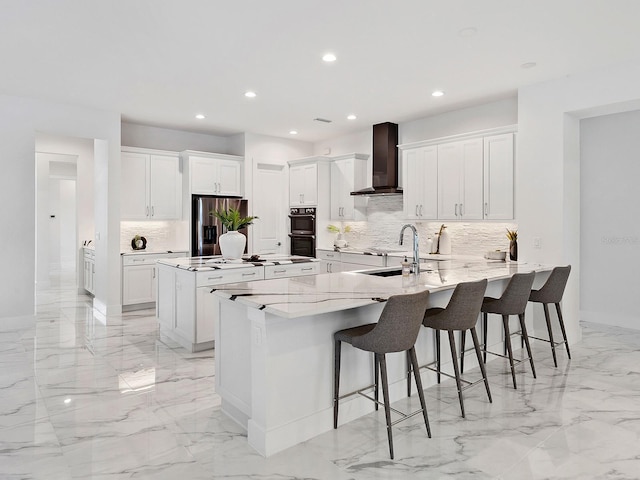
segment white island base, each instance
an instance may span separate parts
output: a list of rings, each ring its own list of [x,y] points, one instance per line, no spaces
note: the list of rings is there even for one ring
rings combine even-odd
[[[223,290],[214,293],[220,297],[220,314],[216,326],[216,389],[222,400],[222,410],[246,429],[250,445],[266,457],[333,429],[333,333],[341,329],[377,321],[384,304],[378,301],[392,295],[430,289],[430,306],[446,306],[454,285],[463,280],[452,274],[446,285],[435,285],[430,275],[424,274],[411,286],[403,285],[400,278],[383,278],[351,273],[336,273],[296,279],[271,280],[247,284],[225,285]],[[344,344],[342,348],[341,394],[373,384],[373,355]],[[406,396],[406,358],[403,353],[387,354],[390,401],[394,402]],[[506,270],[503,261],[501,270],[494,273],[465,271],[464,279],[490,278],[487,295],[500,296],[508,279],[513,273],[534,270],[531,266],[513,265]],[[340,401],[339,425],[374,411],[373,402],[356,395]],[[421,365],[435,361],[434,331],[424,328],[420,332],[415,348]],[[501,322],[492,322],[488,345],[502,344]],[[472,377],[480,374],[469,370],[478,366],[474,355],[470,351],[465,360],[466,371]],[[443,370],[451,366],[447,340],[441,342]],[[424,388],[436,383],[435,374],[422,370]]]

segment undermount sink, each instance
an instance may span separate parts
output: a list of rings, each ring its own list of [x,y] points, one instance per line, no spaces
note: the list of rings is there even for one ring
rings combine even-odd
[[[400,268],[401,269],[386,270],[382,270],[370,271],[358,272],[368,275],[378,276],[382,277],[397,276],[402,275],[402,269]]]

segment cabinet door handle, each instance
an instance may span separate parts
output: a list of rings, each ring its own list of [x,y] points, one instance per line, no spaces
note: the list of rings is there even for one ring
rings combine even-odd
[[[484,207],[484,212],[485,216],[488,216],[488,204],[489,203],[485,202]]]
[[[287,271],[284,269],[282,270],[274,270],[274,274],[284,273]]]
[[[132,262],[143,262],[146,260],[142,259],[134,259],[136,258],[132,259]]]
[[[463,205],[461,202],[460,207],[460,215],[462,218],[463,214]]]
[[[223,278],[223,276],[217,276],[213,277],[207,277],[207,280],[218,280]]]
[[[420,205],[416,204],[415,209],[415,215],[417,218],[419,214],[418,213],[419,206]]]
[[[146,210],[146,212],[145,216],[148,217],[149,215],[149,208],[147,205]]]
[[[152,206],[151,209],[151,216],[153,217],[155,215],[154,206]]]
[[[312,271],[313,269],[313,267],[309,267],[305,268],[302,268],[302,271]]]
[[[332,258],[335,256],[332,254],[326,254],[326,257]]]
[[[251,272],[253,273],[243,273],[242,275],[243,277],[250,276],[255,276],[256,274],[256,272]]]
[[[221,193],[222,189],[221,187],[221,183],[220,182],[216,185],[218,185],[218,193]]]
[[[152,278],[155,279],[156,277],[156,271],[155,266],[153,269]]]
[[[458,215],[458,204],[456,203],[454,207],[454,213],[457,218]]]
[[[419,209],[420,215],[421,218],[423,215],[423,205],[421,204]]]

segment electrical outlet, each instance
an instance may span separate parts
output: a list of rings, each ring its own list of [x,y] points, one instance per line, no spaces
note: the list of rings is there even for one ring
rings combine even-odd
[[[541,247],[541,238],[539,237],[534,237],[533,240],[533,247],[537,249],[540,249]]]

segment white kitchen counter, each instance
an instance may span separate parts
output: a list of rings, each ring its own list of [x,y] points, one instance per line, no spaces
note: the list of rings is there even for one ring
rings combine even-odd
[[[285,318],[295,318],[303,316],[321,314],[373,304],[385,300],[391,295],[415,292],[426,289],[432,292],[452,289],[458,283],[483,279],[496,280],[509,278],[515,273],[524,273],[549,270],[551,267],[535,264],[504,262],[491,262],[474,258],[470,260],[450,260],[426,262],[421,264],[421,273],[419,277],[412,276],[408,278],[400,276],[382,277],[354,272],[346,272],[299,278],[287,278],[233,285],[226,285],[215,291],[216,295],[226,299],[233,298],[238,302]]]
[[[456,283],[489,278],[486,296],[500,296],[508,280],[514,273],[541,272],[536,278],[536,286],[543,283],[552,267],[543,265],[505,262],[490,262],[476,258],[471,261],[427,261],[419,278],[381,277],[352,272],[333,273],[286,279],[279,279],[217,286],[210,291],[219,301],[219,314],[214,325],[216,340],[216,392],[222,397],[222,410],[246,429],[249,443],[262,455],[268,456],[333,429],[333,333],[339,330],[377,321],[386,299],[392,295],[429,289],[431,306],[446,306]],[[341,392],[353,391],[371,384],[373,375],[371,354],[345,346],[342,355]],[[403,353],[387,355],[390,400],[394,402],[406,396],[406,359]],[[340,425],[373,411],[373,403],[355,395],[340,402]],[[421,366],[434,361],[434,331],[422,328],[415,344]],[[502,342],[502,328],[489,329],[488,348]],[[465,359],[468,375],[473,377],[477,363],[475,356],[469,355]],[[425,388],[435,383],[435,376],[425,372],[422,377]],[[442,345],[442,358],[451,359],[446,340]],[[454,373],[445,360],[442,367],[445,372]]]

